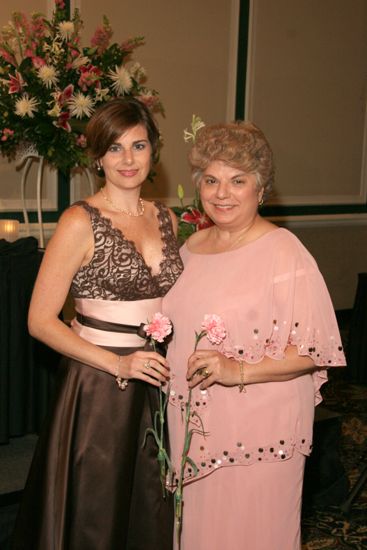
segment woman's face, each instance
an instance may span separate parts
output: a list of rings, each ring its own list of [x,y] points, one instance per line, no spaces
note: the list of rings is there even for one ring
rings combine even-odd
[[[129,129],[125,132],[110,146],[105,154],[100,160],[106,176],[106,182],[115,185],[120,188],[132,189],[139,186],[144,182],[150,172],[152,148],[148,138],[147,131],[144,125],[140,124]]]
[[[205,211],[215,224],[221,227],[233,230],[239,230],[252,221],[257,214],[259,200],[260,200],[264,191],[257,189],[256,179],[256,175],[246,173],[240,169],[231,166],[221,161],[212,161],[204,171],[199,184],[201,201]]]

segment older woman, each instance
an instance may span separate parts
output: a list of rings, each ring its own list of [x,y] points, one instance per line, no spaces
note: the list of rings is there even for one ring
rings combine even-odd
[[[263,132],[253,124],[240,122],[206,127],[200,130],[190,155],[193,179],[199,187],[202,204],[213,225],[191,236],[181,250],[185,268],[181,277],[164,299],[164,313],[170,317],[175,327],[175,334],[167,356],[172,372],[171,398],[168,412],[173,461],[179,473],[184,434],[182,411],[191,387],[192,427],[194,431],[189,454],[198,468],[197,475],[190,464],[186,465],[181,550],[231,549],[268,550],[295,550],[300,548],[300,516],[302,487],[305,458],[311,452],[314,406],[321,401],[320,387],[327,379],[326,368],[345,365],[336,319],[327,289],[315,261],[297,238],[284,228],[279,228],[259,215],[258,210],[270,189],[274,175],[272,152]],[[217,314],[224,323],[226,334],[221,344],[213,345],[203,337],[194,353],[195,330],[199,334],[205,314]]]

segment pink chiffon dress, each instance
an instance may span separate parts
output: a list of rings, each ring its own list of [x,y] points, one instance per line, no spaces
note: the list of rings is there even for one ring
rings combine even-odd
[[[189,454],[198,468],[197,476],[190,465],[186,465],[181,550],[238,550],[295,550],[300,548],[300,517],[303,474],[305,457],[311,453],[314,407],[321,401],[320,388],[327,379],[327,368],[346,365],[333,307],[325,284],[314,259],[295,236],[286,229],[277,228],[244,247],[217,254],[199,254],[190,252],[186,244],[180,249],[185,271],[163,300],[163,311],[173,322],[174,334],[167,356],[172,373],[168,418],[172,458],[175,470],[179,471],[184,435],[183,411],[188,394],[186,375],[188,358],[194,349],[195,331],[199,332],[205,314],[218,314],[225,323],[227,335],[220,346],[214,346],[205,338],[200,341],[198,349],[217,349],[229,357],[255,364],[265,356],[278,360],[282,359],[287,345],[297,346],[299,355],[309,355],[319,368],[312,374],[306,374],[289,381],[249,384],[241,394],[238,387],[215,385],[202,392],[198,386],[192,393],[192,410],[199,416],[193,416],[191,427],[195,428]],[[203,436],[200,421],[205,431]]]
[[[173,505],[169,498],[163,499],[156,445],[152,436],[143,444],[146,429],[152,427],[155,413],[159,406],[158,388],[139,380],[130,380],[127,389],[120,391],[112,375],[75,360],[64,358],[58,369],[58,386],[52,409],[39,439],[17,519],[12,548],[18,550],[166,550],[172,549]],[[95,240],[94,255],[90,262],[76,273],[71,288],[77,313],[71,327],[82,338],[111,350],[122,356],[145,348],[146,340],[140,329],[161,307],[162,298],[175,282],[183,268],[168,209],[159,203],[155,204],[162,242],[162,259],[159,272],[154,274],[132,241],[126,239],[120,230],[113,227],[110,219],[102,216],[99,210],[82,201],[76,204],[88,213]]]

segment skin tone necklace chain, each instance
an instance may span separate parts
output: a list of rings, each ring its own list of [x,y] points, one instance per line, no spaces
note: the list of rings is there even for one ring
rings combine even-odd
[[[131,217],[138,217],[143,215],[145,210],[143,199],[139,198],[138,202],[137,210],[138,211],[134,212],[127,210],[121,209],[119,206],[115,205],[111,199],[107,197],[105,193],[104,188],[101,188],[100,191],[104,200],[108,203],[115,209],[121,213],[125,215],[127,215]]]
[[[245,230],[242,230],[239,236],[232,242],[226,245],[225,250],[226,251],[228,251],[234,249],[243,241],[250,230],[251,230],[255,223],[256,219],[254,219],[250,225],[250,226],[245,228]],[[217,237],[218,236],[214,235],[214,238],[217,243]]]

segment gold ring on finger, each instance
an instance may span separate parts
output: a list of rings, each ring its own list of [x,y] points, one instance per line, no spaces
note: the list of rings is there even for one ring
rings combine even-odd
[[[150,360],[149,360],[145,362],[144,362],[143,366],[147,369],[150,369],[151,367]]]
[[[205,369],[203,373],[204,378],[206,378],[210,376],[210,371],[209,373],[208,369]]]

